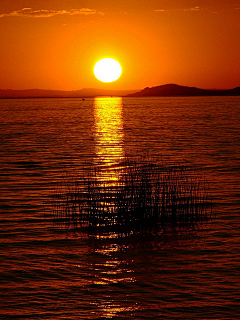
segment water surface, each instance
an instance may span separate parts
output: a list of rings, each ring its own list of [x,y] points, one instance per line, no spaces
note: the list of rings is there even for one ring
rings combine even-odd
[[[0,101],[0,165],[1,259],[0,266],[1,310],[2,319],[183,319],[238,319],[240,315],[240,217],[239,185],[240,171],[240,97],[192,97],[188,98],[125,98],[67,99],[17,99]],[[174,232],[157,236],[137,236],[121,239],[91,239],[74,230],[66,230],[54,225],[44,217],[43,202],[47,201],[59,181],[66,175],[77,174],[85,164],[103,166],[99,179],[110,177],[113,182],[119,179],[111,169],[112,165],[117,165],[127,155],[133,156],[148,153],[173,161],[184,161],[194,166],[199,173],[206,176],[211,186],[213,201],[213,217],[206,225],[182,232]]]

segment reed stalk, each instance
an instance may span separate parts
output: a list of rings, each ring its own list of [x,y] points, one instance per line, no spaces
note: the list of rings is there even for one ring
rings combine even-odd
[[[54,194],[53,199],[53,214],[56,221],[62,223],[67,227],[80,228],[92,234],[116,233],[120,236],[125,236],[134,233],[157,233],[176,228],[190,228],[200,224],[207,220],[211,214],[211,199],[209,187],[207,181],[186,165],[182,164],[175,164],[152,161],[148,158],[140,158],[133,160],[129,158],[110,171],[115,170],[118,177],[117,181],[99,179],[101,168],[86,168],[79,177],[64,181]]]

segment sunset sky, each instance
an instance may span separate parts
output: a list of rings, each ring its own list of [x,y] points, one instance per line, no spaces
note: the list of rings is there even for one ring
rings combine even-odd
[[[30,89],[34,88],[45,89],[74,90],[85,88],[130,89],[141,89],[145,87],[173,83],[204,88],[214,88],[225,89],[240,86],[240,0],[105,0],[101,1],[95,0],[0,0],[0,89]],[[93,72],[94,66],[98,60],[106,57],[115,58],[122,66],[122,75],[117,81],[110,83],[103,83],[96,79]]]

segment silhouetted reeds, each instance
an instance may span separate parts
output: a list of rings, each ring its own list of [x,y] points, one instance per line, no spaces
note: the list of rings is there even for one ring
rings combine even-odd
[[[172,228],[192,227],[207,220],[211,212],[211,199],[208,184],[205,179],[198,175],[186,165],[154,162],[148,159],[128,160],[111,169],[113,178],[102,174],[103,168],[89,168],[83,171],[80,177],[71,179],[65,179],[62,184],[56,191],[53,198],[53,211],[55,219],[68,227],[78,227],[90,233],[116,233],[121,236],[137,232],[148,233],[157,233]],[[114,180],[114,171],[118,178]]]

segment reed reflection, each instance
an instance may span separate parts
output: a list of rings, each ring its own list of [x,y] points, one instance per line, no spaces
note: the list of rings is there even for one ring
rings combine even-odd
[[[124,149],[123,145],[124,141],[123,125],[122,114],[122,97],[99,97],[94,100],[95,131],[96,149],[96,156],[95,163],[100,169],[98,173],[98,180],[104,183],[108,183],[108,186],[116,184],[119,179],[120,172],[119,171],[120,162],[124,161]]]

